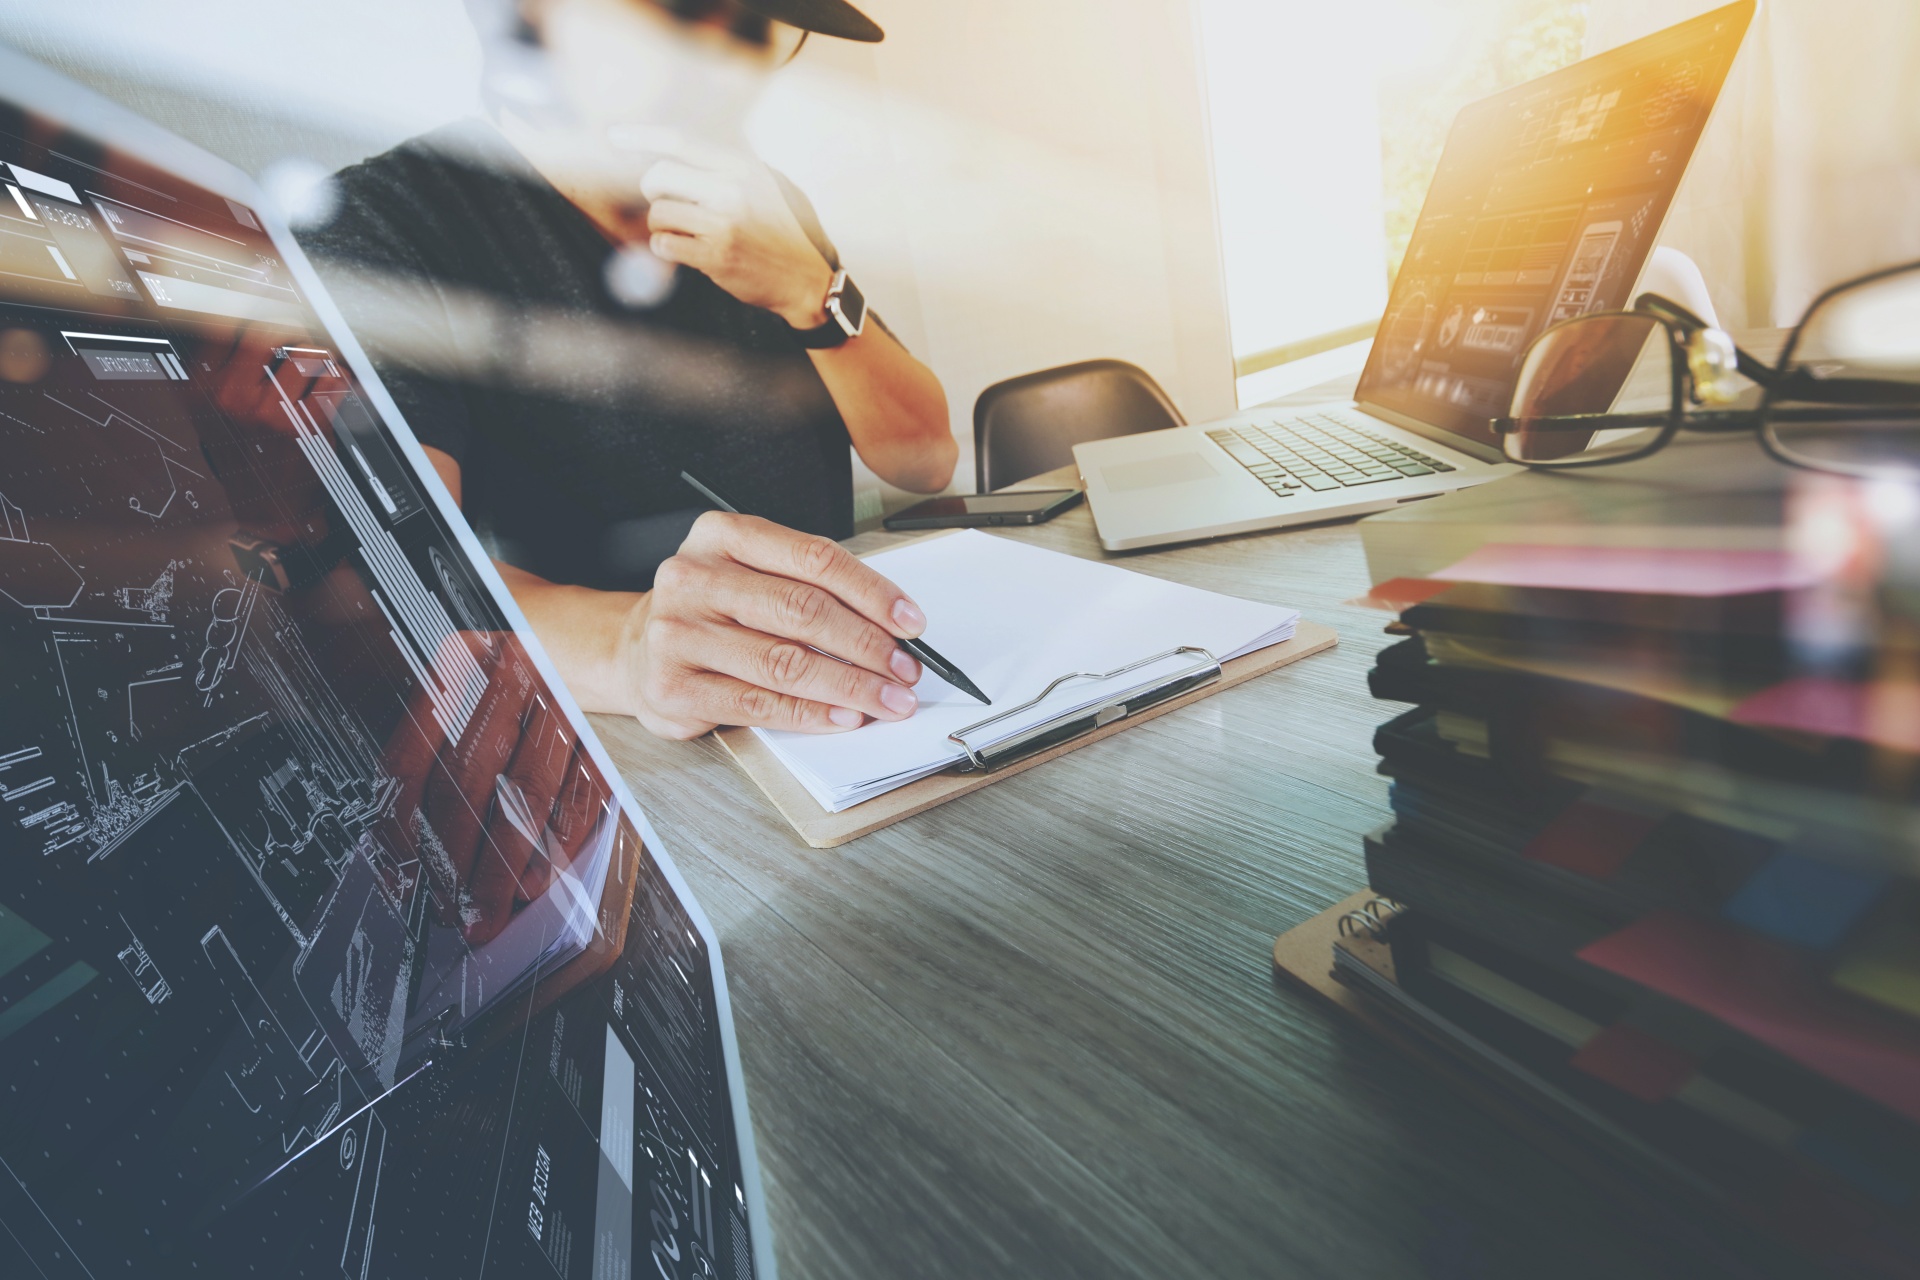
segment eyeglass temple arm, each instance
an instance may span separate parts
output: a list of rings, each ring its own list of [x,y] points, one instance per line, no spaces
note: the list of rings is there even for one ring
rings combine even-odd
[[[1639,427],[1666,426],[1672,419],[1672,415],[1664,411],[1613,414],[1607,413],[1587,414],[1545,415],[1516,418],[1508,416],[1496,417],[1490,420],[1491,429],[1497,434],[1519,434],[1536,432],[1588,432]]]
[[[1633,309],[1657,316],[1689,333],[1694,331],[1716,327],[1677,302],[1656,293],[1642,293],[1635,301]],[[1737,369],[1741,375],[1761,386],[1772,386],[1777,376],[1776,370],[1735,343],[1734,348]]]
[[[1833,405],[1920,405],[1920,383],[1864,378],[1819,378],[1803,367],[1796,367],[1779,374],[1773,387],[1776,398],[1794,399]]]
[[[1490,419],[1490,428],[1495,434],[1584,433],[1627,428],[1665,426],[1674,419],[1668,414],[1657,410],[1634,413],[1543,415],[1521,419],[1505,416]],[[1752,430],[1761,415],[1758,410],[1688,412],[1680,417],[1679,425],[1687,431],[1704,432]],[[1772,421],[1844,425],[1850,418],[1836,418],[1832,409],[1808,405],[1770,408],[1765,416]],[[1904,387],[1912,405],[1888,405],[1883,401],[1863,399],[1859,402],[1920,420],[1920,388]]]

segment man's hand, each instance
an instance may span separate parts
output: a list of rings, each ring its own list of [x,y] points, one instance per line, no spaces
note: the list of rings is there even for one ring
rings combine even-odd
[[[417,691],[386,745],[382,766],[401,786],[387,813],[385,837],[390,849],[410,851],[422,867],[437,920],[477,946],[497,937],[519,909],[549,891],[554,875],[570,866],[604,815],[608,792],[589,767],[572,725],[546,700],[532,674],[532,666],[514,633],[461,632],[444,643],[464,646],[488,680],[461,738],[450,742],[425,690]]]
[[[771,311],[796,329],[814,328],[826,322],[824,303],[834,273],[799,223],[770,168],[748,155],[682,144],[673,156],[653,163],[642,178],[641,189],[648,202],[649,247],[654,256],[698,270],[739,301]]]
[[[671,738],[693,738],[720,724],[751,725],[811,732],[840,732],[874,719],[897,721],[912,715],[918,700],[910,687],[921,677],[920,665],[895,645],[896,637],[917,637],[926,626],[923,612],[898,588],[829,539],[801,534],[754,517],[709,513],[698,520],[677,554],[659,566],[653,591],[636,606],[627,651],[639,719],[652,733]]]

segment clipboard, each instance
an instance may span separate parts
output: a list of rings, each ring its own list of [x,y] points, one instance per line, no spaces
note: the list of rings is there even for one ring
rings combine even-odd
[[[1119,732],[1130,724],[1157,716],[1334,646],[1338,635],[1331,627],[1301,618],[1291,639],[1221,663],[1202,650],[1172,650],[1109,672],[1064,674],[1056,684],[1079,675],[1097,679],[1118,678],[1130,671],[1186,652],[1194,661],[1151,685],[1118,690],[1112,699],[1072,715],[1044,722],[989,748],[972,747],[960,739],[1025,706],[968,726],[954,735],[969,757],[961,765],[900,787],[834,814],[825,810],[750,728],[728,727],[715,732],[721,745],[812,848],[833,848]]]

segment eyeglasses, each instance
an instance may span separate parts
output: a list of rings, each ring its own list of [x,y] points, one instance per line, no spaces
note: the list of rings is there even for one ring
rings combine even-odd
[[[720,23],[736,38],[756,46],[769,46],[772,41],[772,25],[769,19],[730,0],[656,0],[660,7],[680,21],[692,24]]]
[[[1876,272],[1835,286],[1814,300],[1771,366],[1739,348],[1729,336],[1678,304],[1656,294],[1642,294],[1631,311],[1597,313],[1568,320],[1543,332],[1525,351],[1509,414],[1491,423],[1509,460],[1540,468],[1572,468],[1617,463],[1647,456],[1671,442],[1680,431],[1757,433],[1762,447],[1777,460],[1798,467],[1859,477],[1920,477],[1920,261]]]

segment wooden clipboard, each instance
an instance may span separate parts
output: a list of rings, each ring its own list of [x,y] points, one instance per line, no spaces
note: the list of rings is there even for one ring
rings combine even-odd
[[[1219,680],[989,773],[940,772],[836,813],[826,811],[749,728],[731,727],[717,731],[719,742],[809,845],[815,848],[832,848],[1126,729],[1131,726],[1336,645],[1337,633],[1329,626],[1301,619],[1292,639],[1223,663]]]

